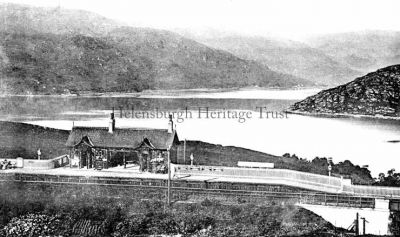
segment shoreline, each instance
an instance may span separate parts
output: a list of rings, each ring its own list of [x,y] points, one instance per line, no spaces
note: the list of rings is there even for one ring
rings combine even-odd
[[[6,94],[0,95],[0,98],[9,97],[62,97],[71,98],[80,97],[131,97],[152,96],[178,96],[182,94],[201,94],[222,93],[227,92],[250,91],[258,91],[267,90],[274,91],[297,90],[302,90],[319,89],[323,90],[325,87],[290,87],[286,88],[274,87],[237,87],[233,88],[205,88],[183,89],[167,89],[165,90],[161,89],[145,90],[141,92],[83,92],[79,94]]]
[[[305,116],[319,117],[332,118],[349,118],[368,119],[378,119],[387,120],[400,121],[400,117],[396,117],[379,115],[374,115],[376,116],[370,115],[355,114],[345,113],[319,113],[305,112],[289,110],[283,110],[289,114],[293,114]]]

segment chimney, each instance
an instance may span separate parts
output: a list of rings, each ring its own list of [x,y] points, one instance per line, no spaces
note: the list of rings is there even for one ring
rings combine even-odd
[[[109,127],[108,131],[109,133],[113,133],[115,129],[115,122],[114,111],[114,107],[113,110],[111,114],[110,113],[111,117],[110,115]]]
[[[174,124],[173,123],[172,116],[170,113],[169,116],[168,129],[168,133],[173,133],[174,129]]]

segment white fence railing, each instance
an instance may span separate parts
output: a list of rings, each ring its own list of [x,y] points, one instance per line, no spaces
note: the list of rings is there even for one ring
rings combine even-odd
[[[173,165],[172,168],[175,175],[207,176],[216,177],[223,180],[239,181],[246,179],[253,179],[262,180],[266,182],[292,186],[325,192],[340,193],[346,193],[361,196],[393,198],[400,198],[400,188],[394,187],[370,186],[356,185],[352,185],[350,179],[345,179],[297,171],[284,169],[271,169],[249,168],[228,167],[214,166],[201,166],[179,165]]]
[[[17,168],[38,169],[51,169],[61,167],[69,163],[69,156],[67,155],[62,155],[55,158],[50,159],[46,160],[30,159],[16,158],[18,159],[7,159],[7,161],[10,161]],[[0,159],[1,162],[5,159]]]
[[[344,186],[344,187],[343,191],[357,195],[366,196],[380,197],[389,198],[393,198],[400,199],[400,188],[394,187],[374,186],[353,185]]]
[[[227,167],[207,166],[173,165],[173,171],[175,175],[187,175],[210,176],[227,179],[227,178],[240,180],[247,179],[254,179],[261,180],[272,183],[288,185],[320,191],[338,193],[342,188],[344,183],[349,182],[340,178],[321,175],[284,169],[268,169],[246,168]]]

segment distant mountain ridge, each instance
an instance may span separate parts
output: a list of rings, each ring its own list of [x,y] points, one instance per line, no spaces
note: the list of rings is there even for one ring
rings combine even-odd
[[[362,73],[342,63],[327,55],[321,50],[311,47],[306,44],[294,41],[264,37],[255,37],[231,34],[233,35],[220,33],[222,35],[210,34],[203,36],[200,34],[192,34],[186,31],[180,31],[185,36],[191,38],[197,41],[214,48],[225,50],[244,59],[253,60],[269,67],[273,70],[307,79],[319,85],[338,85],[349,81],[357,76],[361,76]]]
[[[290,111],[305,113],[339,114],[381,116],[400,117],[400,64],[380,69],[375,72],[370,73],[346,84],[330,89],[322,91],[314,96],[311,96],[302,101],[298,102],[291,106]]]
[[[143,28],[127,27],[98,15],[84,11],[68,10],[57,8],[43,8],[12,4],[0,4],[0,58],[0,92],[11,94],[48,94],[94,92],[132,92],[147,89],[182,89],[205,88],[228,88],[253,86],[286,88],[284,87],[314,86],[312,82],[290,75],[273,71],[266,66],[251,60],[242,59],[227,52],[211,48],[168,31]]]
[[[365,31],[363,32],[354,32],[333,34],[310,38],[307,42],[310,46],[315,48],[325,53],[325,54],[355,70],[366,72],[373,71],[390,65],[399,64],[400,62],[400,32],[386,31]]]

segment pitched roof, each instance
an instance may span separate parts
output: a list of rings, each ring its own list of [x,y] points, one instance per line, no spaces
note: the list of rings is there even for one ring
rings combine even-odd
[[[95,147],[114,148],[129,148],[134,149],[144,144],[155,149],[168,149],[169,146],[173,144],[175,137],[178,139],[175,131],[169,134],[167,129],[153,129],[131,128],[115,128],[114,133],[109,133],[107,127],[73,127],[65,146],[71,147],[75,146],[82,142],[83,142]]]

